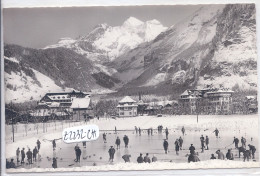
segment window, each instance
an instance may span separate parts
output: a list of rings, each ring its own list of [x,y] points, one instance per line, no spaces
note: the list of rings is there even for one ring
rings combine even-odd
[[[128,110],[132,110],[132,107],[129,107]]]
[[[124,112],[120,112],[120,115],[124,115]]]
[[[129,115],[132,115],[132,112],[129,112]]]
[[[124,110],[124,108],[122,107],[120,107],[120,110]]]

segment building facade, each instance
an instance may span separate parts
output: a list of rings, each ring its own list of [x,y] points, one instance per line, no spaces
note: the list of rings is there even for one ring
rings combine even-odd
[[[121,101],[120,99],[118,106],[117,107],[119,117],[133,117],[137,116],[137,106],[138,108],[137,102],[130,97],[128,96],[124,97]]]
[[[90,94],[79,91],[74,91],[74,90],[71,92],[49,93],[46,93],[40,101],[39,101],[35,110],[31,115],[35,117],[40,117],[45,118],[52,119],[53,117],[68,118],[72,117],[75,112],[75,108],[72,107],[72,106],[75,99],[75,102],[82,99],[90,99]],[[85,107],[82,109],[86,110],[86,105],[80,105],[80,107]],[[92,104],[87,102],[89,101],[85,101],[88,107]],[[80,109],[82,108],[77,108]]]
[[[233,91],[226,89],[197,89],[193,90],[187,90],[182,94],[180,95],[180,99],[178,100],[179,104],[179,108],[182,114],[231,114],[232,112],[232,97]]]

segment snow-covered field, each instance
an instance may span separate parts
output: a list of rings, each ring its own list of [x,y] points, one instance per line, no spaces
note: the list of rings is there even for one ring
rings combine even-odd
[[[118,131],[117,135],[112,131],[107,131],[107,143],[103,144],[102,136],[97,141],[89,142],[86,149],[82,148],[81,163],[76,163],[73,161],[75,157],[74,148],[75,144],[65,144],[62,140],[57,141],[57,148],[55,152],[52,151],[52,144],[48,140],[61,138],[62,127],[65,128],[84,124],[84,122],[71,123],[65,122],[62,125],[61,122],[56,122],[56,131],[54,123],[49,123],[46,130],[46,123],[45,126],[45,133],[43,133],[43,124],[39,124],[38,134],[34,128],[34,124],[27,125],[27,129],[31,129],[26,136],[24,130],[26,125],[22,124],[17,126],[17,133],[15,127],[15,143],[11,142],[11,126],[6,126],[6,158],[15,158],[15,149],[25,147],[27,152],[27,147],[35,148],[37,139],[40,139],[41,144],[40,154],[43,161],[37,162],[30,166],[26,165],[17,169],[8,169],[7,172],[29,172],[54,171],[51,167],[52,162],[46,158],[55,155],[58,157],[58,167],[55,171],[62,170],[63,171],[75,171],[86,170],[90,171],[105,170],[137,170],[172,169],[214,168],[259,167],[258,128],[258,115],[252,115],[213,116],[199,116],[199,124],[196,123],[196,116],[188,115],[190,116],[165,116],[161,117],[147,116],[143,116],[131,118],[113,119],[100,118],[100,120],[95,119],[87,124],[95,124],[99,126],[100,130],[114,130],[116,125],[117,130],[133,130],[131,131]],[[250,162],[243,162],[243,160],[238,158],[238,152],[232,143],[234,135],[240,139],[243,135],[247,140],[247,144],[251,144],[255,145],[257,150],[255,163],[252,159]],[[165,137],[165,133],[159,134],[154,130],[154,136],[148,136],[144,129],[141,136],[134,134],[134,125],[143,129],[152,128],[156,129],[158,125],[169,128],[169,154],[164,154],[162,143]],[[225,155],[228,148],[233,148],[232,152],[234,153],[235,161],[218,161],[220,160],[209,161],[210,155],[218,149],[222,150]],[[115,145],[115,140],[118,135],[121,138],[121,149],[116,151],[113,166],[108,161],[108,150],[111,145]],[[155,154],[158,159],[158,163],[144,164],[137,164],[136,159],[139,153],[149,153],[151,158]],[[186,130],[183,148],[178,156],[174,153],[174,140],[182,135],[180,130],[183,125]],[[192,142],[196,148],[196,152],[199,152],[199,157],[202,162],[194,163],[187,163],[188,148]],[[201,153],[199,136],[203,134],[204,136],[208,135],[210,139],[209,150]],[[126,134],[130,137],[129,149],[124,148],[122,137]],[[122,158],[123,154],[131,154],[131,163],[125,164]],[[216,139],[213,132],[216,127],[220,132],[220,138]],[[92,166],[94,162],[97,166]],[[100,131],[101,134],[105,131]],[[88,159],[83,159],[84,156]]]

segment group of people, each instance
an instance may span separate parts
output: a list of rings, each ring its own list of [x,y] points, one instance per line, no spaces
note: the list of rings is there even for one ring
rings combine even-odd
[[[146,153],[146,154],[143,158],[142,153],[140,153],[139,157],[137,159],[137,163],[147,163],[156,162],[157,160],[157,158],[154,154],[151,161],[151,158],[150,160],[149,153]]]
[[[8,159],[6,159],[6,168],[16,168],[19,164],[23,165],[25,162],[25,156],[27,156],[27,160],[29,165],[34,163],[33,162],[33,161],[36,162],[37,158],[37,154],[39,154],[39,150],[40,150],[41,143],[38,138],[35,148],[31,151],[30,147],[26,153],[25,148],[23,148],[20,150],[19,146],[16,151],[16,156],[17,166],[14,162],[14,161],[13,157],[9,163]]]

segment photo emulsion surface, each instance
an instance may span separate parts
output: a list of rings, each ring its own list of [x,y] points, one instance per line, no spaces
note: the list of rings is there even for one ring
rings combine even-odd
[[[210,168],[238,168],[259,167],[259,146],[257,84],[256,12],[254,4],[226,4],[221,5],[196,5],[96,7],[38,8],[3,8],[5,108],[5,126],[6,162],[7,172],[86,171],[135,170],[187,169]]]

